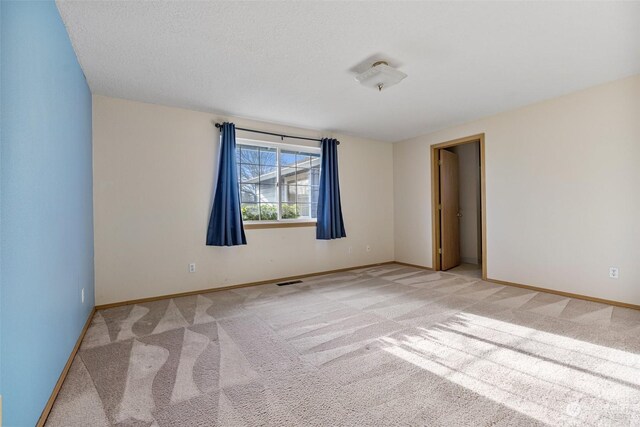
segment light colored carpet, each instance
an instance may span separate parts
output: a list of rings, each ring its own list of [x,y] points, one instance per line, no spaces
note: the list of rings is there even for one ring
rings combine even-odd
[[[482,278],[482,265],[478,264],[461,263],[461,264],[447,271],[447,273],[451,273],[464,276],[478,279]]]
[[[435,273],[393,264],[312,278],[301,284],[286,286],[266,285],[98,311],[53,408],[47,426],[349,426],[418,425],[433,426],[640,425],[640,312],[485,282],[448,273]]]

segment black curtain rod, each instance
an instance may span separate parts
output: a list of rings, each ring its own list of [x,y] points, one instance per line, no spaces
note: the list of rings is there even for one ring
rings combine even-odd
[[[321,139],[304,137],[294,136],[288,135],[269,132],[250,129],[244,128],[236,127],[236,130],[244,131],[249,132],[268,135],[281,137],[279,138],[283,139],[285,138],[296,139],[314,141],[321,142]],[[216,128],[221,128],[222,124],[218,123],[214,123]],[[336,144],[340,144],[339,140]]]

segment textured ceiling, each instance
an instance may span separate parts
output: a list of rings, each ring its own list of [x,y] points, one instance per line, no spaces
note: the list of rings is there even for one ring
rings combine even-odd
[[[105,95],[391,141],[397,141],[640,72],[640,2],[228,2],[59,1],[57,3],[92,91]],[[403,82],[380,93],[356,83],[353,72],[371,59],[385,59],[409,75]]]

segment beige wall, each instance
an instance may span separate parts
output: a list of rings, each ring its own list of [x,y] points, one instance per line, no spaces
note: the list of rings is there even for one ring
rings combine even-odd
[[[452,147],[448,149],[458,155],[459,165],[459,205],[462,216],[460,219],[460,254],[462,262],[476,264],[481,264],[481,220],[480,215],[481,195],[480,191],[479,142],[473,142]]]
[[[449,129],[394,144],[395,256],[398,261],[431,266],[432,261],[430,161],[429,145],[484,132],[486,140],[487,266],[491,278],[631,303],[640,304],[640,220],[640,76],[635,76]],[[607,278],[610,265],[620,267],[620,278],[616,280]]]
[[[430,144],[485,132],[488,277],[625,302],[640,304],[640,274],[635,268],[640,258],[640,124],[640,75],[391,145],[341,135],[340,168],[344,210],[348,238],[335,241],[315,241],[313,228],[247,230],[248,246],[230,248],[207,247],[204,243],[212,195],[218,134],[212,123],[226,117],[111,98],[94,95],[94,185],[96,304],[100,304],[393,260],[402,262],[431,266],[431,243]],[[239,125],[316,137],[321,133],[232,118]],[[620,267],[620,280],[608,279],[608,267]],[[189,262],[197,263],[197,273],[188,273]]]
[[[219,134],[212,123],[230,118],[204,113],[93,95],[96,304],[101,304],[348,267],[394,260],[392,144],[336,135],[341,140],[339,161],[343,210],[348,238],[332,241],[317,241],[314,227],[246,231],[248,245],[230,248],[206,247],[205,240],[211,204]],[[317,137],[326,135],[316,132],[236,119],[231,119],[239,126]],[[197,263],[197,273],[188,273],[189,262]],[[237,137],[256,137],[238,131]],[[368,244],[372,251],[365,252]]]

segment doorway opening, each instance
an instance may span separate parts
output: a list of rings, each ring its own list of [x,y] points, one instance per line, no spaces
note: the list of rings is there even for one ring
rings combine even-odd
[[[480,134],[436,144],[431,146],[432,176],[433,259],[432,264],[435,271],[444,270],[473,277],[487,279],[485,188],[484,134]]]

